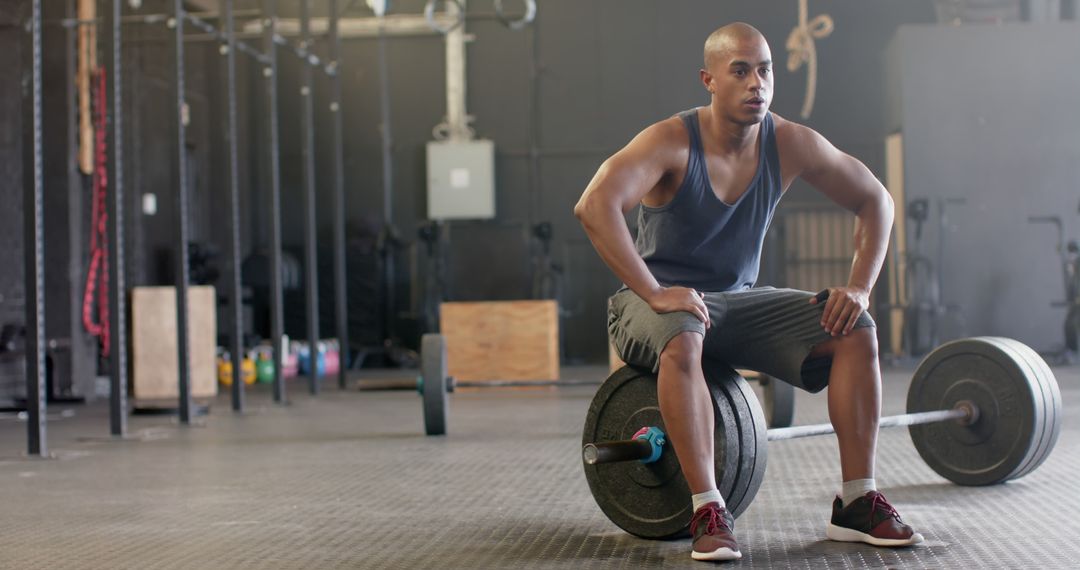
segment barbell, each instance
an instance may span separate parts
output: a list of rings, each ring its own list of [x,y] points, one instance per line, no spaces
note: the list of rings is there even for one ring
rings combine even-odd
[[[948,342],[925,357],[916,370],[907,394],[907,414],[880,418],[881,428],[907,426],[917,452],[936,473],[960,485],[989,485],[1022,477],[1037,468],[1053,449],[1061,428],[1061,395],[1052,371],[1038,354],[1018,341],[996,337],[979,337]],[[599,507],[616,525],[637,536],[658,539],[685,535],[691,518],[690,491],[680,471],[676,452],[667,445],[656,393],[656,377],[651,371],[627,366],[613,373],[599,388],[590,405],[584,426],[582,455],[587,483]],[[751,503],[763,480],[767,461],[766,440],[784,440],[835,433],[829,424],[766,429],[764,415],[746,381],[724,363],[707,362],[703,365],[715,413],[715,468],[717,484],[733,516],[738,517]]]
[[[444,435],[447,430],[447,419],[449,403],[448,393],[454,391],[456,387],[480,388],[599,385],[597,381],[567,380],[520,381],[516,380],[473,382],[456,380],[447,374],[447,354],[445,337],[436,333],[422,335],[421,350],[420,376],[415,379],[407,378],[363,381],[358,388],[362,390],[416,390],[422,395],[425,431],[426,435]],[[766,423],[770,426],[779,427],[790,426],[794,412],[794,388],[788,384],[763,374],[757,377],[763,389]]]

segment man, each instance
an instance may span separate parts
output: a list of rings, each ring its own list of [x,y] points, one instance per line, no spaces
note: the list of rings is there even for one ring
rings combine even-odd
[[[601,258],[626,285],[609,300],[609,334],[624,361],[658,371],[658,398],[664,422],[693,496],[693,559],[728,560],[742,557],[733,534],[733,521],[716,486],[713,454],[714,416],[701,365],[703,353],[737,367],[762,371],[813,393],[828,387],[829,414],[838,438],[843,486],[835,500],[826,535],[832,540],[865,542],[881,546],[908,546],[922,541],[875,488],[874,463],[880,404],[880,378],[874,322],[865,311],[885,255],[893,217],[893,201],[864,164],[836,149],[817,132],[768,112],[773,93],[772,59],[767,42],[758,30],[742,22],[716,29],[706,40],[701,81],[712,97],[709,106],[688,111],[648,127],[602,165],[574,209]],[[854,259],[848,283],[828,289],[827,302],[803,291],[754,288],[764,236],[780,197],[798,176],[856,216]],[[637,243],[631,237],[623,215],[640,203]]]

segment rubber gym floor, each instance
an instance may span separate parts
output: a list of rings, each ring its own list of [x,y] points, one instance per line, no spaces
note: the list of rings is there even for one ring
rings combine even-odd
[[[689,540],[651,541],[628,535],[608,521],[593,501],[583,475],[580,457],[581,428],[594,387],[461,391],[451,395],[449,436],[424,437],[420,401],[416,393],[341,391],[328,387],[317,397],[308,396],[304,383],[289,386],[290,406],[276,406],[261,385],[248,390],[248,413],[235,415],[224,391],[195,426],[180,427],[173,416],[131,416],[127,441],[108,438],[107,402],[51,408],[48,429],[52,460],[25,458],[25,423],[12,414],[0,420],[0,568],[130,568],[134,569],[283,568],[592,568],[707,567],[689,558]],[[825,541],[824,534],[831,498],[840,485],[834,436],[771,443],[767,476],[754,502],[735,524],[744,558],[727,566],[745,568],[1080,568],[1080,475],[1080,367],[1055,367],[1064,402],[1064,426],[1055,450],[1041,468],[1021,479],[993,487],[959,487],[940,478],[919,459],[904,427],[881,432],[877,482],[904,517],[927,537],[920,546],[894,550]],[[911,369],[886,370],[884,414],[902,413]],[[827,422],[825,396],[798,394],[795,424]],[[598,367],[564,368],[563,379],[603,379],[607,371]]]

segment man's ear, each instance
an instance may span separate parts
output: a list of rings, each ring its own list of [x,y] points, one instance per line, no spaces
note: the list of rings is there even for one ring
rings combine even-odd
[[[708,92],[712,93],[713,91],[711,87],[712,76],[707,70],[701,69],[700,72],[700,78],[703,84]]]

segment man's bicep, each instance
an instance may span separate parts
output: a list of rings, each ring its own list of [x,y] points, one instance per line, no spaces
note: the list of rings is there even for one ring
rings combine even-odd
[[[805,165],[800,175],[809,184],[835,202],[850,210],[857,210],[865,201],[881,191],[881,184],[861,161],[839,150],[820,134],[810,129],[806,129],[806,140],[802,148],[804,152],[803,160]]]
[[[624,212],[636,206],[646,194],[654,188],[669,169],[667,156],[670,152],[663,141],[659,139],[659,133],[645,131],[636,137],[625,147],[614,154],[601,165],[586,191],[586,195],[594,194],[596,198],[615,201]]]

